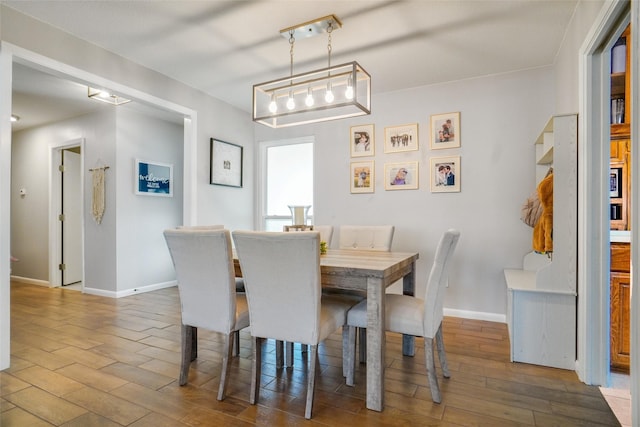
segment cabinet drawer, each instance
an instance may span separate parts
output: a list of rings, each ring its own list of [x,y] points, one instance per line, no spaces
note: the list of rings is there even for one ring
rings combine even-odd
[[[611,243],[611,255],[610,253],[611,260],[611,271],[630,272],[630,244]]]

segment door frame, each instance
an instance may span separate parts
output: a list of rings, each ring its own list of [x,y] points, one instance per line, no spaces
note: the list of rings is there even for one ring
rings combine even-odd
[[[628,21],[629,3],[623,0],[617,0],[607,4],[594,24],[581,49],[579,75],[580,84],[579,97],[579,134],[581,138],[581,146],[579,150],[578,211],[578,275],[579,281],[577,355],[576,371],[581,380],[591,385],[607,385],[609,380],[610,341],[609,297],[610,257],[609,253],[610,233],[608,180],[610,164],[610,123],[609,116],[610,72],[610,47],[613,33],[621,26],[623,21]]]
[[[54,143],[50,146],[49,155],[50,178],[49,185],[49,287],[58,287],[62,285],[62,278],[58,266],[61,262],[62,258],[62,236],[60,224],[58,217],[61,211],[62,182],[58,167],[61,163],[62,155],[62,150],[76,147],[80,147],[81,169],[80,173],[81,210],[82,272],[82,282],[84,288],[84,246],[85,224],[85,200],[84,182],[85,178],[84,167],[85,138],[79,138],[59,143]]]
[[[579,284],[577,360],[576,371],[582,382],[595,385],[608,385],[610,368],[609,363],[609,272],[610,268],[609,203],[608,182],[610,149],[609,145],[610,131],[608,102],[603,102],[609,92],[609,52],[603,47],[623,21],[631,22],[631,46],[640,46],[640,3],[623,0],[616,0],[605,4],[591,31],[586,37],[580,52],[579,77],[579,130],[581,137],[581,146],[579,152],[579,218],[578,272]],[[640,332],[632,325],[640,325],[640,292],[631,292],[631,405],[632,425],[640,425]],[[640,241],[640,185],[633,185],[631,192],[631,218],[631,289],[638,287],[638,275],[632,273],[640,263],[640,251],[637,246]],[[640,92],[637,85],[631,85],[631,107],[634,118],[631,124],[631,182],[639,182],[640,166],[640,144],[638,140],[640,121],[636,112],[640,106]],[[631,52],[631,81],[639,81],[640,55],[635,47]]]

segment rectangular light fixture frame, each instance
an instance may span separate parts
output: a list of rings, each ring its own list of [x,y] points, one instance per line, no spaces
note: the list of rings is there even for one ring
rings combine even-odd
[[[367,115],[371,113],[371,77],[356,61],[289,76],[263,83],[253,85],[253,121],[263,124],[272,128],[281,128],[326,121]],[[329,85],[335,97],[332,102],[326,102],[324,96]],[[304,103],[310,89],[312,91],[314,102],[313,106],[308,106]],[[289,110],[286,105],[287,101],[292,94],[295,101],[295,109]],[[352,99],[345,96],[346,89],[351,81],[353,93]],[[272,101],[276,101],[277,111],[273,112],[269,111],[269,105]]]
[[[88,87],[88,97],[92,99],[107,103],[116,106],[125,104],[132,101],[129,99],[127,99],[104,90]]]

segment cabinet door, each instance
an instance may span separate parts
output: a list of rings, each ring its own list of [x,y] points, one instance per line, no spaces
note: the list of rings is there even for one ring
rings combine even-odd
[[[620,370],[628,372],[630,364],[630,288],[630,273],[611,272],[610,296],[611,324],[610,349],[611,367]]]
[[[611,211],[611,220],[610,225],[612,230],[629,230],[629,197],[631,184],[630,179],[630,139],[611,141],[610,147],[611,159],[610,163],[611,173],[610,183],[611,195],[610,199]]]

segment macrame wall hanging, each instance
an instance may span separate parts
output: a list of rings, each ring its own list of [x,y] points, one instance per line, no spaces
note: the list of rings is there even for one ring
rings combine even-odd
[[[89,169],[92,173],[92,214],[97,224],[101,224],[102,219],[105,207],[105,173],[106,169],[109,169],[109,166],[100,166]]]

